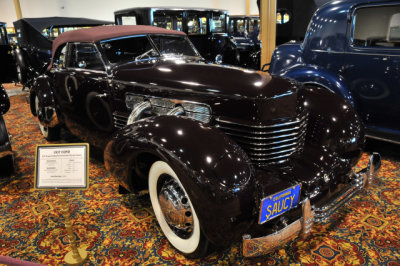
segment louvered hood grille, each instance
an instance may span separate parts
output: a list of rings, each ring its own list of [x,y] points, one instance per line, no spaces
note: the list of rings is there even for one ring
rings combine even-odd
[[[220,119],[217,119],[216,126],[218,128],[234,139],[248,155],[254,164],[261,166],[277,163],[282,163],[288,160],[292,154],[299,152],[303,149],[307,126],[308,116],[306,112],[304,114],[294,119],[274,124],[262,125],[256,125],[240,124]]]

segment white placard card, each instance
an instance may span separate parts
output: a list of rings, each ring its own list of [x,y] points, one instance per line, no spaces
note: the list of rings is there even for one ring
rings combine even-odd
[[[38,189],[86,189],[88,186],[88,173],[89,151],[89,144],[58,144],[56,145],[38,145],[36,152],[35,186]]]

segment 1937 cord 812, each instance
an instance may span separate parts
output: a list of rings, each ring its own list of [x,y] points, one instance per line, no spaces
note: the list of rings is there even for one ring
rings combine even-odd
[[[37,79],[30,93],[32,113],[38,117],[42,132],[47,139],[56,139],[59,132],[59,126],[63,124],[74,134],[96,146],[103,147],[106,167],[119,181],[125,190],[132,192],[148,189],[155,215],[163,232],[172,245],[187,256],[196,257],[205,255],[209,243],[219,246],[228,246],[234,241],[243,240],[243,255],[248,256],[262,255],[301,233],[309,234],[313,223],[327,219],[341,205],[369,183],[380,166],[380,158],[378,154],[371,155],[369,167],[358,173],[354,173],[354,167],[361,156],[364,134],[362,123],[350,105],[340,97],[324,89],[303,87],[284,79],[249,70],[205,63],[188,39],[185,33],[148,26],[111,26],[79,30],[62,34],[54,41],[52,61],[47,72]]]

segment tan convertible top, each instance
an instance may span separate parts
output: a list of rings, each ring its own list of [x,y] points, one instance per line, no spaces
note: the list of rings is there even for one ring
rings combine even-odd
[[[63,33],[53,41],[52,52],[52,59],[49,68],[51,68],[53,61],[54,54],[59,46],[65,43],[70,42],[95,42],[115,38],[133,35],[148,34],[162,34],[187,35],[183,32],[173,30],[169,30],[162,28],[152,26],[142,25],[119,25],[117,26],[101,26],[70,31]]]

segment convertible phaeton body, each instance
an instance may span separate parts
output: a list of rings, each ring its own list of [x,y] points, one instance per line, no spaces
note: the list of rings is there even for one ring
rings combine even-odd
[[[313,222],[326,220],[337,208],[370,182],[380,165],[379,155],[372,154],[369,167],[358,174],[353,170],[361,155],[364,138],[363,126],[353,109],[341,98],[325,89],[304,87],[281,78],[249,70],[205,63],[188,39],[185,33],[148,26],[113,26],[86,29],[65,33],[54,41],[52,62],[46,73],[38,78],[30,93],[32,113],[38,117],[42,133],[49,139],[55,139],[62,124],[80,138],[105,149],[105,166],[119,181],[123,190],[134,192],[148,189],[155,214],[162,230],[172,245],[186,255],[194,257],[204,255],[209,243],[219,246],[228,246],[234,241],[243,240],[243,252],[246,257],[263,254],[303,232],[309,234]]]
[[[39,18],[23,18],[18,20],[13,23],[15,28],[18,42],[18,45],[14,52],[15,54],[15,61],[11,68],[12,70],[16,70],[16,75],[20,83],[25,87],[30,87],[36,78],[45,70],[45,66],[49,63],[51,56],[52,41],[60,34],[67,31],[86,27],[90,27],[102,25],[113,24],[109,21],[104,21],[84,18],[66,17],[41,17]]]

